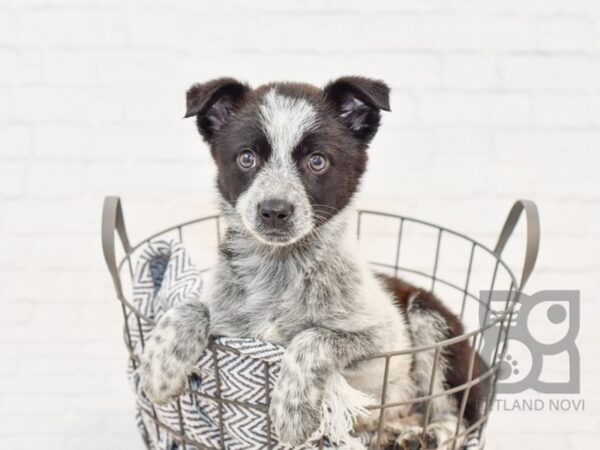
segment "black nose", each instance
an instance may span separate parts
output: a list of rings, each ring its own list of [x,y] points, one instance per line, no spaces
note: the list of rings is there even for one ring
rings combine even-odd
[[[258,211],[261,219],[264,224],[265,225],[272,228],[281,228],[285,226],[288,219],[293,213],[294,206],[289,202],[283,200],[273,199],[262,201],[258,206]]]

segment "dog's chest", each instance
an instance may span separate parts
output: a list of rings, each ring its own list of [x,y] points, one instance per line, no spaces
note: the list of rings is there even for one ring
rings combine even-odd
[[[330,325],[337,320],[351,313],[351,309],[346,306],[352,299],[352,287],[357,281],[350,264],[337,256],[335,250],[325,257],[321,254],[308,252],[286,255],[276,255],[249,253],[238,254],[230,262],[234,282],[241,291],[243,297],[238,305],[239,311],[247,321],[248,331],[253,337],[272,342],[285,343],[300,331],[308,326],[326,323]]]

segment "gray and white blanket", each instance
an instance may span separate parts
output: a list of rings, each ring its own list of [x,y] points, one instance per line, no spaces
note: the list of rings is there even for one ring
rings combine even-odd
[[[134,363],[130,362],[128,374],[130,382],[136,394],[137,422],[144,441],[150,450],[199,450],[204,448],[236,450],[247,450],[269,448],[269,419],[267,414],[268,396],[277,378],[283,347],[251,339],[219,337],[214,340],[212,348],[205,351],[196,365],[195,374],[189,378],[189,389],[179,399],[165,406],[152,405],[141,391]],[[181,243],[176,240],[157,240],[149,243],[141,252],[134,271],[132,303],[135,308],[143,315],[157,322],[168,309],[179,303],[199,300],[202,284],[202,274],[193,264]],[[367,435],[355,436],[349,433],[353,421],[373,399],[351,388],[340,375],[331,382],[327,389],[321,428],[299,449],[306,450],[319,448],[320,437],[324,434],[323,447],[352,450],[364,450],[369,439]],[[143,343],[152,331],[153,325],[131,314],[127,323],[131,338],[131,347],[137,356],[141,354]],[[270,446],[273,450],[286,450],[291,448],[277,442],[276,437],[272,434]],[[479,448],[477,440],[470,439],[467,448]],[[187,438],[185,446],[177,435]]]

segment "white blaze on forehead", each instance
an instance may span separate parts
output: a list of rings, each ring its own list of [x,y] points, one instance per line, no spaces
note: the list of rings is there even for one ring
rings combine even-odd
[[[277,159],[282,162],[291,161],[291,153],[301,140],[305,134],[314,128],[317,122],[317,113],[314,107],[305,99],[285,96],[279,93],[273,87],[265,96],[259,108],[260,118],[262,127],[272,148],[272,159]]]
[[[264,240],[260,233],[261,223],[257,207],[263,201],[269,199],[278,199],[290,202],[294,207],[294,212],[289,221],[289,243],[296,241],[309,232],[314,226],[312,208],[303,184],[292,158],[292,152],[304,136],[317,125],[317,113],[314,107],[305,99],[286,96],[279,93],[273,88],[265,94],[259,107],[260,123],[272,150],[270,159],[262,166],[245,192],[240,195],[235,207],[241,217],[243,225],[260,240]]]

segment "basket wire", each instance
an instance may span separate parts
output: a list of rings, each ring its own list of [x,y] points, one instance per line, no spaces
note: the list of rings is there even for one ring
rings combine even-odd
[[[475,433],[482,449],[484,445],[484,432],[492,407],[500,365],[505,355],[511,320],[522,289],[533,269],[539,246],[539,221],[534,203],[523,200],[517,202],[511,211],[494,250],[463,234],[431,223],[410,217],[369,210],[358,210],[356,229],[356,240],[363,239],[365,217],[377,217],[397,221],[393,262],[369,261],[373,268],[397,277],[412,276],[431,281],[429,288],[433,293],[441,285],[454,290],[461,294],[461,303],[456,312],[464,320],[468,301],[472,300],[484,308],[484,319],[478,327],[461,335],[421,347],[372,354],[365,360],[384,359],[384,368],[381,400],[377,403],[366,408],[379,413],[379,437],[382,430],[384,413],[387,408],[410,404],[425,404],[425,412],[422,426],[425,431],[431,419],[432,399],[463,392],[458,409],[459,420],[454,433],[446,442],[439,444],[455,450],[459,444]],[[173,226],[150,236],[131,247],[126,233],[119,197],[106,197],[103,215],[103,247],[106,260],[111,273],[124,318],[123,336],[133,370],[137,369],[139,358],[132,342],[131,323],[135,324],[143,346],[143,324],[154,325],[155,321],[136,308],[123,292],[122,280],[134,281],[133,260],[138,250],[151,241],[174,233],[178,240],[184,244],[184,229],[200,224],[215,223],[216,242],[220,244],[222,228],[219,215],[210,215]],[[267,416],[267,449],[275,447],[268,414],[270,395],[269,376],[269,362],[264,362],[264,387],[267,401],[263,404],[254,404],[221,398],[221,380],[216,351],[240,353],[235,349],[212,342],[209,346],[216,380],[216,395],[212,396],[192,389],[189,383],[186,392],[215,402],[218,408],[220,447],[209,447],[186,435],[181,399],[176,400],[179,428],[175,429],[161,421],[153,405],[149,408],[142,406],[142,413],[153,423],[157,437],[165,432],[185,450],[189,448],[212,450],[224,449],[223,406],[228,403],[241,407],[259,410]],[[415,354],[420,352],[434,352],[434,360],[428,394],[402,402],[387,402],[386,396],[391,358],[402,355]],[[474,350],[469,360],[467,381],[458,386],[434,392],[435,376],[440,357],[446,347],[466,340]],[[435,232],[436,240],[434,261],[429,272],[420,267],[401,265],[402,244],[408,224]],[[489,291],[495,291],[499,272],[509,279],[506,300],[501,310],[492,310],[489,295],[486,302],[474,290],[472,279],[476,252],[482,252],[495,262]],[[526,262],[520,282],[500,256],[522,210],[527,213],[528,228]],[[461,285],[439,275],[440,251],[447,235],[468,243],[468,262]],[[461,430],[460,425],[465,413],[469,393],[474,386],[489,381],[491,388],[481,407],[483,412],[478,420]],[[481,354],[485,332],[495,327],[499,329],[488,366],[474,378],[473,371],[476,356]],[[119,234],[125,253],[117,265],[114,241],[115,230]],[[325,440],[321,437],[318,448],[323,448]]]

